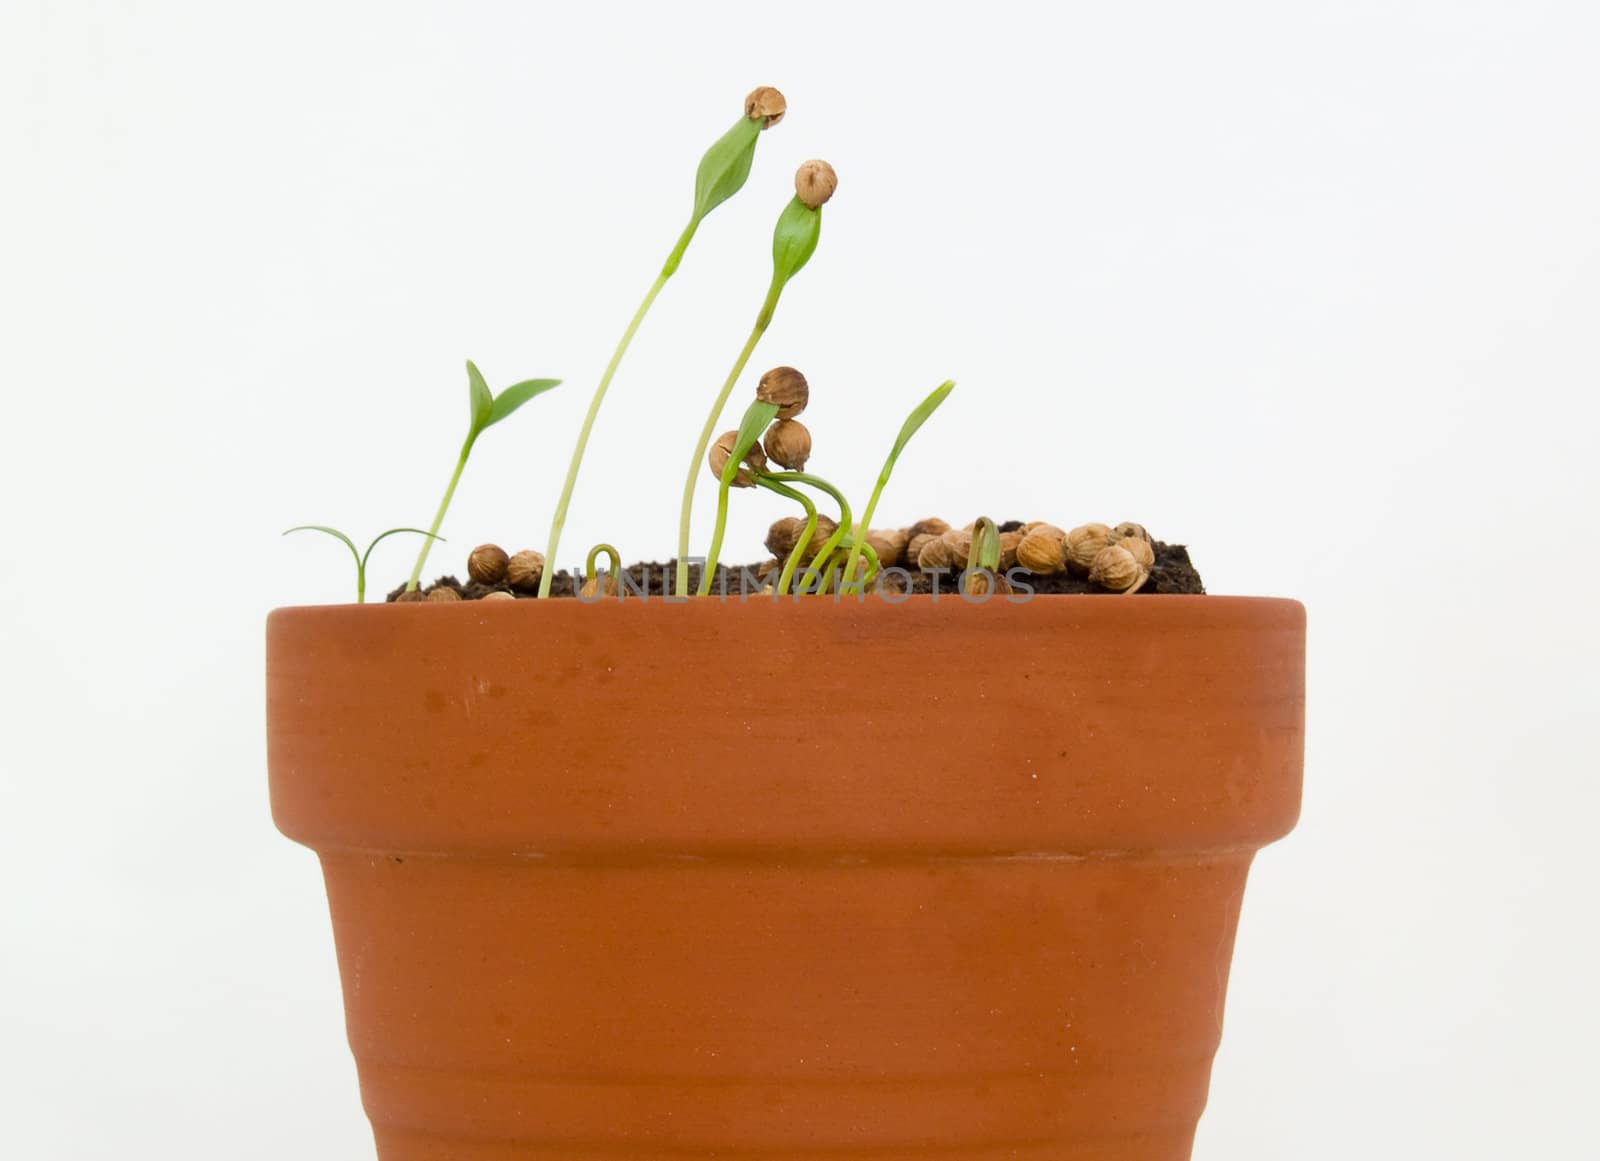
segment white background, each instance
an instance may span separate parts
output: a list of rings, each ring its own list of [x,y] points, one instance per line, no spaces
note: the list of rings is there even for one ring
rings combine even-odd
[[[0,758],[0,1119],[11,1158],[362,1159],[373,1156],[343,1035],[332,947],[314,858],[272,831],[263,773],[262,620],[272,605],[349,600],[349,564],[332,541],[277,536],[290,523],[330,522],[360,534],[429,520],[465,424],[464,357],[496,385],[545,374],[569,383],[482,439],[446,528],[439,572],[479,541],[539,548],[579,414],[618,333],[686,219],[694,164],[758,82],[784,89],[791,115],[762,139],[748,188],[710,218],[618,377],[579,488],[562,560],[598,538],[633,558],[667,556],[691,440],[766,288],[769,232],[799,160],[826,156],[841,175],[815,260],[792,284],[750,371],[790,361],[812,378],[816,469],[861,495],[906,409],[947,375],[961,387],[903,460],[883,517],[1134,519],[1191,548],[1213,592],[1299,596],[1310,609],[1310,728],[1303,825],[1258,860],[1239,939],[1228,1022],[1196,1161],[1592,1157],[1595,783],[1594,394],[1600,383],[1600,21],[1587,3],[888,5],[229,4],[11,0],[0,15],[0,474]],[[732,554],[751,558],[776,502],[739,494]],[[411,546],[395,539],[376,554],[379,592],[406,574]]]

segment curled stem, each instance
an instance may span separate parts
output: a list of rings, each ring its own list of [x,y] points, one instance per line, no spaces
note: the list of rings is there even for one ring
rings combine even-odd
[[[816,507],[812,501],[802,493],[776,481],[770,475],[758,474],[755,479],[758,485],[801,504],[807,516],[803,531],[786,559],[775,591],[780,595],[787,594],[789,585],[796,567],[815,532],[818,522]]]
[[[842,492],[825,480],[813,474],[804,472],[773,473],[769,478],[781,483],[794,483],[806,485],[829,495],[840,508],[840,516],[838,526],[817,552],[815,559],[825,561],[852,531],[851,509]]]
[[[595,566],[596,558],[603,553],[607,556],[611,565],[610,575],[614,577],[620,577],[622,567],[618,550],[610,544],[602,542],[592,547],[589,552],[585,564],[585,582],[596,577]]]

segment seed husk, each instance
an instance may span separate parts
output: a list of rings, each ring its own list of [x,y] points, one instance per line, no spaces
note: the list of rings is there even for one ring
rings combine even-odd
[[[885,568],[897,566],[904,557],[908,547],[908,538],[905,532],[897,530],[873,530],[868,532],[865,539],[877,555],[880,567]]]
[[[1055,575],[1066,568],[1066,550],[1068,535],[1058,527],[1037,521],[1022,537],[1017,549],[1017,561],[1020,566],[1037,575]]]
[[[780,419],[773,423],[764,435],[763,444],[766,455],[773,461],[790,471],[802,471],[811,453],[812,439],[808,429],[797,420]]]
[[[778,89],[770,86],[759,86],[747,95],[744,108],[746,117],[763,122],[762,128],[771,128],[782,120],[786,112],[786,99]]]
[[[809,385],[804,375],[794,367],[780,366],[767,371],[759,380],[756,395],[759,400],[777,405],[779,409],[776,418],[780,420],[793,419],[804,411],[809,401]]]
[[[720,481],[728,460],[738,443],[738,431],[728,431],[719,436],[708,453],[707,461],[709,469],[714,478]],[[755,480],[751,470],[765,472],[767,468],[766,458],[759,445],[753,444],[746,453],[743,462],[746,466],[740,467],[735,474],[731,486],[744,488],[755,487]]]
[[[510,559],[509,555],[496,544],[483,544],[474,549],[469,557],[467,566],[469,575],[472,580],[485,585],[492,585],[500,583],[505,579]]]
[[[1143,569],[1147,570],[1153,567],[1155,560],[1154,548],[1149,540],[1137,537],[1128,537],[1118,542],[1116,546],[1122,548],[1130,553]]]
[[[609,597],[616,596],[620,593],[620,585],[616,575],[609,573],[592,575],[584,581],[580,589],[580,596],[586,599],[591,599],[603,596]]]
[[[518,591],[531,592],[537,590],[545,570],[546,561],[543,554],[534,550],[522,550],[512,555],[508,561],[505,582]]]
[[[440,586],[429,591],[426,596],[427,602],[436,603],[457,602],[462,599],[459,593],[453,588],[446,586]]]
[[[1139,539],[1151,544],[1152,539],[1146,529],[1140,524],[1132,522],[1122,522],[1113,528],[1108,538],[1110,543],[1115,544],[1119,543],[1126,539]]]
[[[1086,575],[1100,552],[1110,544],[1111,527],[1101,523],[1091,523],[1075,527],[1066,534],[1065,547],[1065,558],[1068,569],[1080,576]]]
[[[423,602],[427,600],[427,596],[421,589],[410,589],[401,592],[395,599],[395,603],[406,603]]]
[[[833,168],[828,162],[821,160],[811,160],[802,164],[796,171],[795,182],[796,195],[803,204],[812,209],[818,209],[830,199],[836,191],[838,178]]]
[[[795,517],[783,517],[774,522],[770,527],[764,542],[766,549],[780,560],[786,558],[793,549],[796,542],[804,527],[805,520]]]
[[[502,590],[495,590],[482,595],[481,600],[513,601],[516,599],[513,594]]]
[[[1020,531],[999,533],[1000,552],[999,569],[1003,574],[1018,565],[1018,550],[1023,537]]]
[[[951,543],[942,535],[927,535],[924,540],[916,558],[917,568],[926,570],[947,569],[953,566],[962,567],[966,564],[964,559],[957,564],[953,558]]]
[[[909,539],[913,540],[922,535],[941,535],[950,529],[948,522],[936,517],[922,519],[910,526],[906,531]]]
[[[1118,545],[1108,545],[1097,554],[1089,569],[1088,578],[1090,582],[1114,592],[1129,593],[1137,590],[1149,576],[1148,572],[1125,547]]]

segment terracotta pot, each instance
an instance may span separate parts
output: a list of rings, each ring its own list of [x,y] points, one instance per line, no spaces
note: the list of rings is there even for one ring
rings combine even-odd
[[[1242,889],[1254,850],[1289,831],[1300,806],[1304,613],[1296,602],[1226,597],[1064,597],[972,605],[958,599],[786,604],[517,602],[293,609],[272,614],[267,631],[272,810],[282,831],[320,854],[331,906],[353,1051],[382,1161],[935,1158],[956,1161],[1183,1161],[1206,1096]]]

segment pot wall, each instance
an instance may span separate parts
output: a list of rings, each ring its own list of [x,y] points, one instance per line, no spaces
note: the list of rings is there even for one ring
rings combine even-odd
[[[1206,1095],[1241,892],[1253,850],[1288,831],[1298,813],[1303,710],[1303,610],[1293,602],[1220,598],[1057,598],[1012,605],[914,599],[903,605],[517,602],[282,610],[269,620],[269,746],[274,814],[284,832],[319,851],[333,911],[351,1042],[383,1161],[741,1156],[1183,1161]]]

